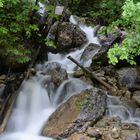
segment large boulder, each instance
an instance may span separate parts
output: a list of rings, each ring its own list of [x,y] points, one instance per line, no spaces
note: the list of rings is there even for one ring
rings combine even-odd
[[[87,41],[86,39],[86,35],[85,34],[78,26],[73,24],[69,22],[62,22],[58,27],[57,37],[56,41],[57,41],[58,48],[62,51],[69,50],[70,48],[74,48],[79,47]]]
[[[45,136],[49,136],[55,138],[59,138],[61,139],[70,136],[72,133],[77,132],[82,132],[86,131],[87,127],[94,124],[103,117],[104,114],[106,109],[106,100],[107,96],[106,95],[106,91],[100,90],[102,89],[93,88],[92,89],[88,89],[83,91],[78,94],[74,95],[68,99],[65,103],[61,104],[56,111],[52,114],[44,127],[43,131],[43,135]]]
[[[107,53],[109,49],[109,47],[105,46],[107,47],[101,47],[99,51],[94,55],[92,59],[91,68],[95,69],[100,67],[101,66],[106,66],[108,63]]]
[[[51,40],[55,41],[57,30],[59,22],[57,20],[51,27],[48,34],[47,38]]]
[[[68,77],[67,72],[65,68],[63,68],[61,64],[57,62],[46,62],[48,63],[44,63],[44,65],[39,65],[41,64],[36,65],[36,71],[38,71],[37,74],[39,78],[38,79],[43,87],[47,90],[48,93],[51,101],[52,98],[52,101],[54,97],[58,88],[64,81],[68,79]]]
[[[100,49],[100,45],[92,43],[90,43],[85,49],[82,54],[80,59],[82,60],[80,61],[88,61],[88,60],[93,58],[91,57],[94,57],[97,52],[98,54],[98,52]]]
[[[101,46],[102,46],[94,56],[93,55],[91,67],[94,69],[99,68],[101,66],[106,66],[108,63],[108,59],[107,55],[108,51],[113,45],[113,44],[118,43],[122,40],[122,32],[119,30],[116,31],[116,32],[109,34],[107,35],[109,36],[104,36],[98,35],[98,38]],[[97,26],[96,32],[98,31],[98,28],[101,26]],[[96,33],[94,33],[96,34],[98,33]]]
[[[60,64],[57,62],[52,62],[48,63],[45,67],[43,71],[43,73],[50,76],[51,77],[51,81],[56,87],[60,86],[61,83],[68,78],[66,70],[63,68],[62,68],[61,64]]]
[[[116,43],[118,43],[124,39],[124,32],[119,29],[116,30],[116,31],[112,33],[107,35],[108,36],[100,35],[98,36],[100,44],[104,47],[111,46]]]
[[[127,67],[123,67],[125,68],[122,68],[118,70],[117,71],[118,77],[118,81],[121,86],[126,86],[129,90],[133,91],[134,90],[140,89],[140,84],[139,80],[140,78],[140,74],[138,70],[136,69],[138,68]]]

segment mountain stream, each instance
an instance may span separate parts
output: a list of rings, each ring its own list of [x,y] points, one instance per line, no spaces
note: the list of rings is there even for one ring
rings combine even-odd
[[[36,76],[32,77],[28,80],[23,82],[14,108],[10,118],[6,129],[4,133],[0,136],[0,140],[51,140],[51,138],[48,138],[41,136],[41,131],[44,124],[52,113],[53,113],[59,104],[67,99],[73,94],[87,88],[90,88],[91,86],[87,84],[80,80],[76,79],[71,76],[71,73],[75,71],[76,66],[74,63],[67,59],[67,56],[71,56],[80,62],[80,58],[84,50],[90,43],[94,43],[100,45],[97,37],[93,36],[94,28],[85,26],[86,25],[80,25],[80,27],[85,33],[87,37],[88,42],[85,44],[78,50],[71,52],[68,54],[55,54],[49,53],[48,56],[48,62],[44,62],[43,64],[37,64],[35,68],[36,68],[37,72]],[[55,92],[56,92],[54,95],[53,90],[46,90],[45,86],[42,84],[44,79],[44,77],[41,73],[45,71],[45,67],[49,64],[54,63],[52,62],[57,62],[61,64],[62,67],[66,69],[69,76],[68,80],[65,80],[58,88]],[[140,119],[138,118],[134,118],[131,111],[123,105],[119,105],[119,99],[116,97],[107,96],[109,97],[108,102],[108,115],[111,116],[120,116],[120,118],[124,121],[130,121],[134,123],[140,124]],[[75,17],[71,16],[70,20],[73,24],[77,24],[77,21],[73,18]],[[84,66],[89,66],[92,60],[88,60],[90,61],[84,62]],[[68,89],[64,91],[64,87],[67,85]],[[65,92],[65,96],[62,96],[64,92]]]

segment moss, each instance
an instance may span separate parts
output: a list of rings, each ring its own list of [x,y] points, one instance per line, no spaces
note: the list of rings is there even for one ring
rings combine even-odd
[[[84,98],[82,99],[78,102],[76,102],[76,106],[79,111],[81,111],[85,105],[86,105],[88,100],[87,99],[89,96],[89,94],[85,94]]]

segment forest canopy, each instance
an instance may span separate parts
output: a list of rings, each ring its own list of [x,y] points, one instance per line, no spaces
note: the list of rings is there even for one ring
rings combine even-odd
[[[59,5],[67,3],[70,10],[72,14],[75,14],[81,17],[87,18],[92,21],[94,21],[93,25],[98,24],[102,24],[100,25],[106,26],[107,30],[113,32],[114,27],[122,26],[123,30],[127,32],[127,38],[123,41],[121,45],[119,44],[115,44],[114,47],[109,50],[108,55],[110,63],[115,65],[120,60],[125,60],[132,65],[136,63],[134,58],[140,55],[140,1],[138,0],[94,0],[96,1],[88,0],[72,0],[68,1],[64,0],[53,1],[50,2],[50,7],[46,5],[46,9],[48,8],[50,12],[49,16],[55,18],[55,20],[59,20],[59,18],[55,16],[53,12],[56,4],[60,4]],[[53,42],[46,41],[46,37],[43,31],[41,20],[41,16],[38,12],[40,8],[39,6],[39,2],[45,2],[44,0],[40,1],[38,0],[34,1],[24,0],[0,0],[0,56],[4,61],[8,63],[9,67],[15,63],[24,63],[28,62],[32,59],[31,52],[39,45],[47,46],[53,44]],[[43,28],[44,24],[48,27],[47,22],[43,22]]]

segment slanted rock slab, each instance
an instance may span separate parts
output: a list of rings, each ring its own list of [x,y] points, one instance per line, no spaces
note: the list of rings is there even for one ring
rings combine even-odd
[[[89,89],[82,91],[78,94],[71,96],[65,103],[61,104],[58,108],[50,117],[48,121],[44,127],[43,131],[43,135],[55,138],[59,138],[60,139],[65,138],[76,132],[82,132],[86,131],[87,127],[90,125],[92,125],[102,118],[105,112],[106,108],[106,100],[107,96],[106,95],[106,91],[96,88],[91,88],[93,89]]]

